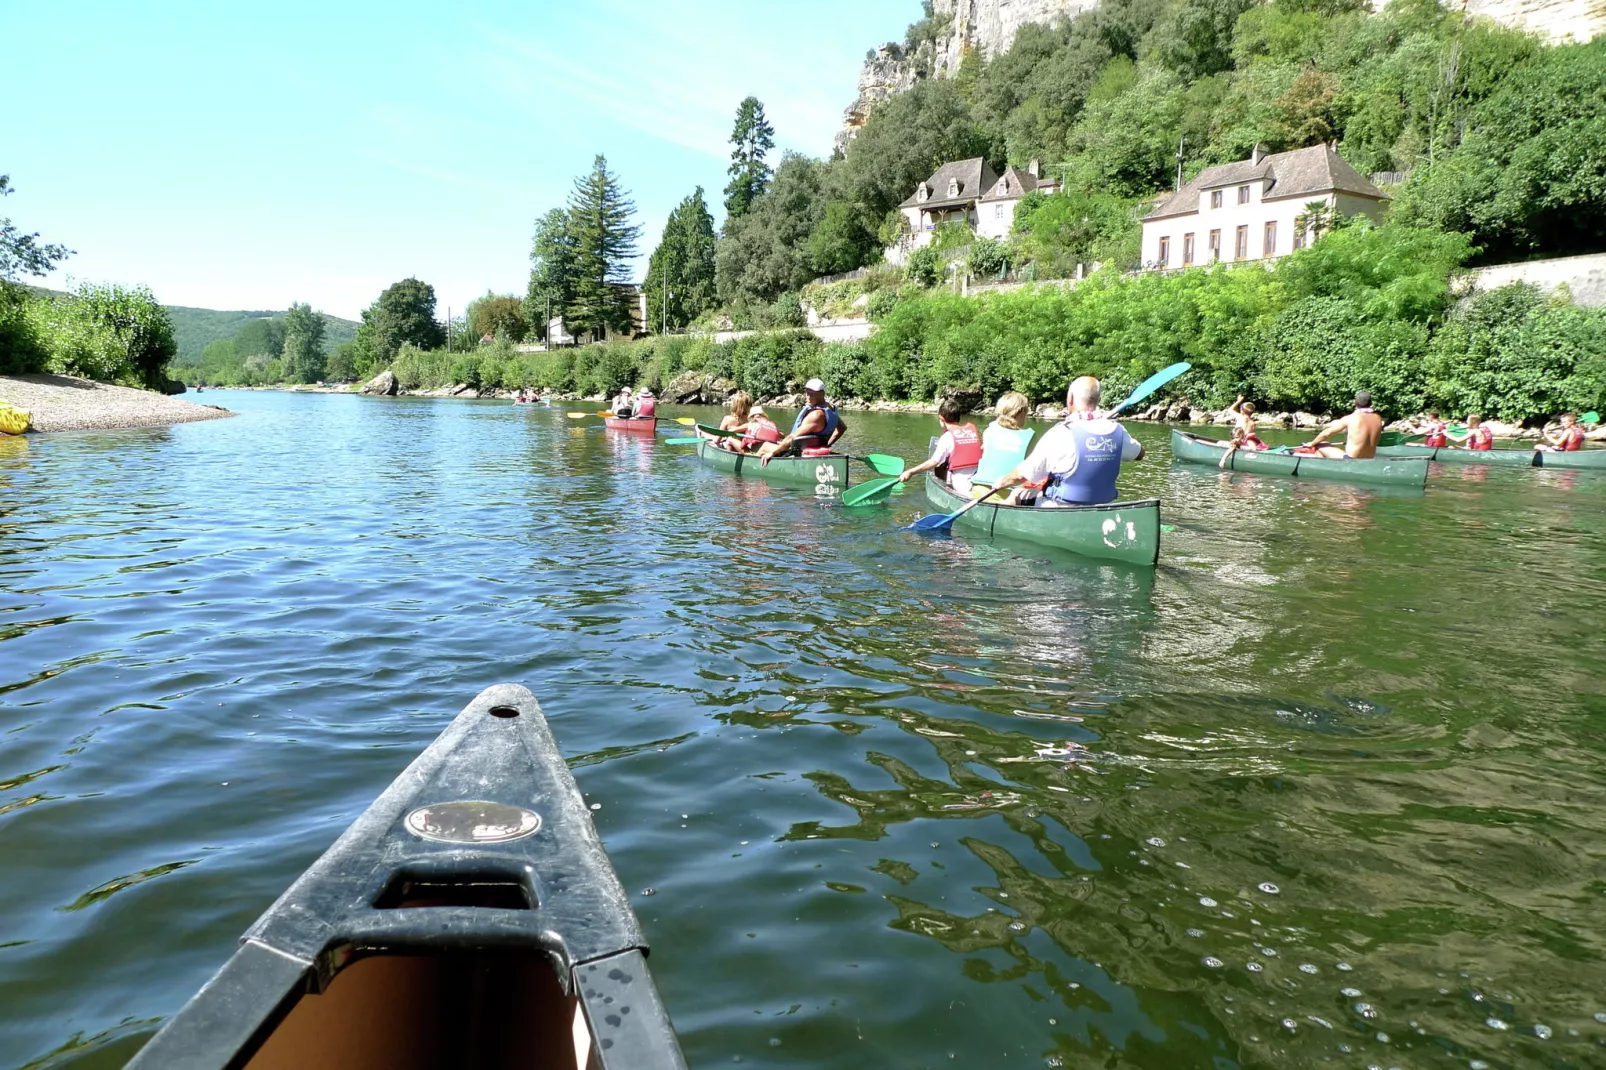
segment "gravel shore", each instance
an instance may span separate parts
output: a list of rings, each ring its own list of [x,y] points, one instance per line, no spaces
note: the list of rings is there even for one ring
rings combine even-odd
[[[223,418],[236,414],[216,406],[197,404],[151,392],[106,384],[69,376],[31,374],[15,376],[0,376],[0,400],[30,412],[32,430],[42,432],[94,429],[158,426]]]

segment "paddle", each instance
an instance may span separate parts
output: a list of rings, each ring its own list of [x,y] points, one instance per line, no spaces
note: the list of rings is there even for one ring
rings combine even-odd
[[[685,445],[698,444],[704,440],[700,438],[667,438],[663,440],[666,445]]]
[[[1008,487],[998,487],[975,499],[954,513],[921,517],[909,529],[929,534],[943,533],[949,531],[957,519],[989,498],[1009,489]]]
[[[868,482],[844,492],[841,497],[841,503],[846,506],[854,506],[864,504],[873,504],[882,500],[902,482],[897,476]]]
[[[1598,412],[1592,411],[1584,413],[1579,419],[1579,422],[1586,427],[1593,427],[1601,423],[1601,417]]]
[[[735,438],[742,438],[746,436],[741,432],[731,431],[693,422],[696,429],[704,434],[716,437]]]
[[[905,463],[902,458],[890,455],[878,454],[871,454],[862,456],[843,454],[851,459],[864,463],[880,474],[886,476],[898,476],[905,470]]]
[[[676,423],[686,426],[695,426],[697,422],[695,418],[687,417],[674,418]]]

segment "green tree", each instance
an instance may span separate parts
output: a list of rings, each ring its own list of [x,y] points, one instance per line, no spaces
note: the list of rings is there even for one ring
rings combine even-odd
[[[470,303],[466,311],[466,332],[476,344],[488,334],[495,340],[504,340],[515,343],[522,342],[529,330],[529,324],[525,316],[524,305],[519,298],[509,295],[497,295],[489,292]]]
[[[628,291],[630,261],[635,253],[640,227],[631,222],[635,208],[615,175],[608,170],[605,157],[598,154],[589,173],[577,179],[569,203],[569,230],[574,250],[573,294],[563,308],[566,328],[575,335],[586,334],[599,338],[609,331],[627,334],[632,331],[634,298]]]
[[[325,357],[323,349],[325,323],[321,314],[314,312],[308,303],[293,303],[284,318],[285,338],[282,351],[282,366],[287,377],[295,382],[308,383],[322,381],[325,373]]]
[[[799,290],[816,276],[808,247],[811,236],[824,216],[826,165],[795,153],[784,154],[770,188],[755,202],[749,214],[727,221],[725,235],[716,252],[718,299],[734,312],[772,304],[782,294]]]
[[[560,316],[573,297],[576,266],[576,249],[571,227],[570,213],[563,208],[553,208],[537,219],[531,254],[532,267],[525,304],[525,318],[528,323],[540,325],[536,332],[541,339],[547,339],[547,315]]]
[[[732,219],[745,215],[769,184],[772,173],[766,162],[766,155],[774,146],[774,130],[767,120],[762,103],[755,97],[749,96],[740,103],[730,142],[734,146],[728,171],[730,181],[725,190],[727,218]]]
[[[648,331],[683,329],[716,303],[716,241],[712,218],[706,206],[703,188],[699,186],[672,211],[666,223],[662,239],[652,255],[645,284],[648,309]]]
[[[43,276],[72,253],[60,244],[41,244],[37,233],[24,233],[7,217],[0,217],[0,374],[40,371],[48,358],[47,343],[36,330],[37,316],[30,313],[29,307],[33,300],[25,289],[14,284],[18,275]],[[8,175],[0,175],[0,198],[13,192]]]
[[[145,286],[126,287],[116,284],[81,283],[70,301],[60,303],[70,320],[76,322],[85,345],[76,350],[79,362],[93,354],[95,374],[90,377],[137,383],[157,390],[165,384],[165,367],[178,354],[168,312]],[[63,370],[71,372],[74,358],[67,356]],[[79,363],[80,375],[92,370]]]
[[[237,331],[232,341],[234,352],[242,359],[255,355],[280,356],[284,348],[286,331],[284,319],[277,316],[264,316],[248,322]]]
[[[445,327],[435,319],[436,297],[433,286],[411,277],[389,286],[363,313],[356,341],[360,359],[365,368],[389,365],[403,344],[426,350],[442,348],[446,340]]]
[[[866,227],[865,214],[846,201],[832,201],[825,204],[822,220],[810,237],[807,248],[809,261],[815,274],[827,275],[850,271],[872,261],[880,251],[877,234]]]
[[[43,276],[73,252],[59,244],[41,244],[38,233],[24,233],[7,217],[0,217],[0,280],[13,281],[19,275]],[[9,175],[0,175],[0,198],[14,193]]]

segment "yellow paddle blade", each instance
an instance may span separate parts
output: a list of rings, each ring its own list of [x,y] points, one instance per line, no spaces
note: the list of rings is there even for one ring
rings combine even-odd
[[[687,417],[682,417],[674,419],[676,423],[686,426],[695,426],[697,422],[695,418]]]
[[[591,414],[580,412],[568,412],[566,414],[568,418],[575,419],[581,419],[588,418]]]

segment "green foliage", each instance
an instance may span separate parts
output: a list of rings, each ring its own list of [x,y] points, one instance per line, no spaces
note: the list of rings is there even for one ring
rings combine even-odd
[[[403,345],[410,345],[420,349],[442,348],[446,340],[445,327],[435,319],[436,297],[432,286],[414,278],[407,278],[388,287],[362,315],[362,323],[355,338],[360,364],[366,367],[382,366],[390,363]]]
[[[0,280],[13,283],[19,275],[40,276],[48,274],[55,266],[73,253],[60,244],[40,243],[38,233],[25,233],[13,224],[10,218],[0,217]],[[14,193],[9,175],[0,175],[0,198]],[[0,360],[5,359],[5,354],[0,351]]]
[[[172,324],[178,354],[173,363],[173,372],[188,374],[190,370],[200,366],[202,352],[213,341],[234,339],[240,330],[254,320],[283,317],[286,313],[266,311],[223,311],[166,305]],[[352,341],[359,326],[357,322],[320,312],[324,325],[324,343],[327,349]],[[282,332],[274,349],[260,351],[276,353],[282,346]]]
[[[531,329],[525,316],[524,303],[513,295],[498,295],[487,291],[485,295],[470,303],[466,311],[465,333],[476,345],[485,336],[514,343],[522,342]]]
[[[0,375],[31,373],[43,371],[49,360],[48,340],[39,331],[39,320],[32,307],[36,303],[50,300],[50,297],[36,296],[23,286],[0,280]]]
[[[166,367],[176,353],[169,316],[147,288],[106,284],[82,283],[70,298],[30,300],[23,313],[29,318],[31,336],[43,343],[49,354],[45,370],[99,380],[160,389],[165,383]]]
[[[767,187],[772,173],[766,162],[766,155],[774,146],[774,129],[766,119],[762,102],[750,95],[740,103],[730,141],[734,148],[728,170],[730,181],[725,190],[725,205],[728,219],[744,216]]]
[[[809,239],[808,254],[813,272],[828,275],[850,271],[874,259],[879,250],[878,234],[868,226],[864,213],[844,200],[826,203],[823,217]]]
[[[783,293],[799,290],[817,275],[808,250],[810,236],[824,215],[823,180],[827,166],[797,154],[784,154],[770,188],[753,205],[748,214],[726,221],[725,237],[719,244],[716,256],[716,277],[719,300],[735,313],[756,305],[768,305]]]
[[[647,304],[648,331],[682,330],[715,304],[716,242],[712,218],[705,204],[703,188],[699,186],[670,213],[659,245],[652,255],[645,284]]]
[[[284,319],[283,364],[287,378],[294,382],[309,383],[322,381],[325,373],[324,338],[324,321],[308,304],[293,304]]]
[[[1007,244],[985,237],[978,237],[971,243],[966,259],[966,269],[973,276],[979,279],[996,279],[1002,276],[1009,266],[1011,250]]]
[[[574,249],[572,295],[564,307],[565,328],[572,334],[599,338],[609,331],[630,335],[634,320],[634,297],[626,290],[640,227],[631,223],[635,208],[615,175],[607,169],[605,156],[596,155],[591,172],[577,179],[569,203],[568,231]]]
[[[537,219],[531,254],[532,268],[527,291],[525,317],[529,323],[542,325],[537,329],[537,336],[545,340],[547,336],[547,318],[549,314],[554,318],[562,315],[573,295],[577,255],[568,212],[561,208],[553,208]]]
[[[1039,279],[1073,277],[1077,264],[1108,263],[1124,269],[1136,266],[1141,242],[1141,227],[1132,200],[1107,194],[1072,190],[1060,195],[1028,194],[1016,208],[1014,230],[1023,258],[1035,262]]]

